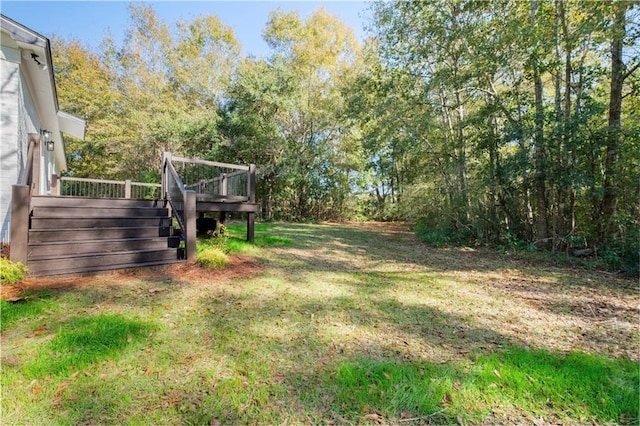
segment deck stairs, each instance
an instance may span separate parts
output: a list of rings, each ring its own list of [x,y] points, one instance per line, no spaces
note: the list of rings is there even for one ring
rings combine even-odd
[[[27,248],[27,263],[32,276],[81,274],[118,269],[164,265],[181,261],[178,248],[180,241],[172,224],[172,218],[162,200],[113,199],[57,196],[34,196],[31,200],[31,209]]]

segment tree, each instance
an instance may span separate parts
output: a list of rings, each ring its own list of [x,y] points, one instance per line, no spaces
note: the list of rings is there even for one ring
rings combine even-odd
[[[355,167],[347,151],[355,148],[342,116],[344,105],[341,89],[356,63],[357,46],[353,33],[340,21],[320,8],[304,22],[296,12],[274,11],[264,31],[264,37],[274,53],[266,60],[248,59],[244,61],[231,91],[228,105],[230,150],[243,157],[250,153],[254,159],[264,160],[261,166],[262,183],[266,184],[264,211],[269,218],[273,212],[276,216],[299,220],[314,218],[319,219],[340,216],[352,185],[350,171]]]
[[[84,142],[70,137],[66,137],[66,152],[70,173],[80,177],[94,177],[111,178],[117,176],[120,171],[116,162],[117,153],[113,151],[111,141],[117,138],[121,131],[114,106],[122,101],[122,95],[114,89],[116,77],[108,68],[97,54],[92,52],[78,41],[64,41],[56,36],[52,46],[54,70],[59,101],[61,109],[85,120],[87,124]]]
[[[619,164],[619,155],[621,134],[622,128],[621,124],[624,81],[636,70],[640,67],[640,62],[633,65],[627,70],[623,60],[623,46],[626,34],[626,28],[627,10],[630,4],[625,2],[615,2],[611,30],[611,72],[609,97],[608,120],[606,135],[606,152],[604,172],[604,194],[602,202],[602,233],[601,238],[603,242],[610,242],[614,239],[616,232],[614,227],[617,211],[618,190],[617,179]]]
[[[621,189],[626,200],[634,193],[633,148],[635,121],[621,124],[618,120],[634,115],[637,89],[638,29],[631,14],[638,11],[635,5],[623,2],[587,4],[556,0],[552,2],[477,2],[455,0],[435,2],[383,2],[375,4],[373,27],[380,71],[363,75],[360,98],[369,99],[363,91],[375,89],[376,96],[356,113],[376,131],[365,132],[365,147],[380,136],[380,141],[370,153],[372,163],[380,163],[387,142],[408,136],[410,164],[423,166],[419,172],[404,174],[413,178],[404,181],[405,197],[384,197],[384,203],[397,204],[396,212],[420,217],[432,228],[451,237],[462,232],[478,240],[498,242],[519,241],[537,242],[555,250],[597,244],[602,238],[598,224],[607,216],[610,225],[628,223],[634,202],[624,203],[625,214],[615,210],[623,204],[615,202]],[[394,181],[395,169],[378,168],[379,181]],[[605,78],[605,67],[611,67],[611,80]],[[587,215],[591,206],[598,206],[597,214]],[[635,23],[631,32],[623,24]],[[611,230],[607,234],[619,239]],[[618,183],[624,180],[623,191]]]

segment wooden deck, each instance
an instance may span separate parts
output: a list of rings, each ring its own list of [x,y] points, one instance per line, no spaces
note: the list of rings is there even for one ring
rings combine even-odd
[[[246,166],[175,157],[166,152],[163,158],[162,183],[156,184],[73,178],[53,178],[52,195],[39,195],[35,192],[37,175],[30,172],[20,185],[14,185],[12,195],[11,260],[25,263],[33,275],[73,274],[172,263],[186,259],[194,260],[196,253],[197,217],[207,213],[219,213],[217,220],[224,223],[227,213],[247,214],[247,240],[253,242],[255,215],[260,209],[255,197],[255,165]]]

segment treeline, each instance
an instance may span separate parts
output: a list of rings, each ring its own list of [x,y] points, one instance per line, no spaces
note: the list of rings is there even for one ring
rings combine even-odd
[[[638,6],[633,2],[519,1],[441,1],[433,2],[382,2],[371,5],[370,38],[361,44],[340,20],[320,9],[304,20],[294,12],[274,11],[262,33],[271,51],[265,58],[244,57],[232,30],[214,16],[201,17],[170,27],[159,19],[150,6],[132,5],[130,26],[121,45],[107,38],[98,51],[91,51],[77,41],[55,40],[53,54],[61,108],[88,120],[87,140],[67,142],[70,169],[78,176],[157,181],[162,150],[219,161],[258,164],[258,195],[265,219],[298,220],[407,220],[416,223],[423,237],[433,243],[511,244],[562,250],[588,247],[610,258],[610,265],[637,264],[640,214],[640,30]]]

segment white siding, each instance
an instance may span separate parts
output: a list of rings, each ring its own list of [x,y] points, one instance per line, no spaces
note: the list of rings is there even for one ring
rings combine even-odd
[[[10,218],[12,185],[16,184],[21,180],[26,161],[28,145],[28,133],[39,133],[39,121],[37,112],[23,75],[20,70],[20,53],[18,49],[2,46],[2,56],[0,60],[0,109],[1,113],[0,146],[0,242],[5,243],[10,241]],[[41,164],[48,169],[48,160],[43,160]]]
[[[20,72],[18,63],[12,62],[9,58],[17,56],[19,58],[19,52],[11,52],[13,49],[2,46],[3,56],[0,62],[0,110],[1,114],[0,121],[1,125],[0,134],[0,218],[1,222],[0,237],[1,242],[9,242],[9,231],[11,200],[11,186],[17,182],[24,163],[24,155],[18,144],[19,139],[25,129],[21,123],[20,104],[21,93],[20,82]]]

